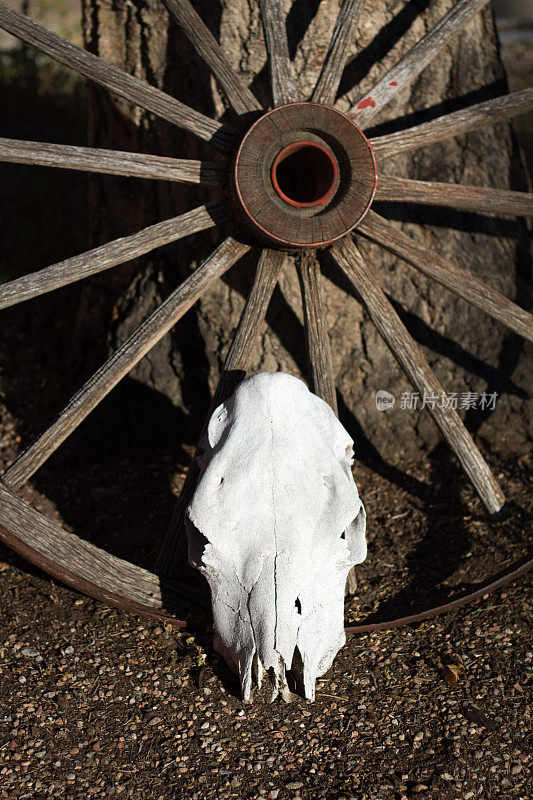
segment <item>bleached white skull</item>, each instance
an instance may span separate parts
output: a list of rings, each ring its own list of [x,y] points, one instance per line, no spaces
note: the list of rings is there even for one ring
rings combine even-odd
[[[328,405],[309,391],[302,381],[284,373],[259,373],[243,381],[230,399],[214,411],[200,449],[201,476],[187,515],[189,562],[203,572],[211,588],[214,623],[214,647],[240,676],[243,699],[249,701],[253,674],[260,686],[263,669],[269,672],[276,693],[288,694],[286,671],[298,674],[306,698],[314,700],[316,678],[325,673],[345,641],[343,622],[345,581],[350,568],[366,559],[365,514],[351,471],[353,442]]]

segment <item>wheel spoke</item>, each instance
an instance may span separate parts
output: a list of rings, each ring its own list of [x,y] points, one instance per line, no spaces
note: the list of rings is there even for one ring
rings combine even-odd
[[[301,284],[309,359],[312,372],[314,392],[331,406],[336,415],[338,414],[330,340],[325,321],[325,309],[322,298],[320,266],[315,252],[302,253],[297,260],[297,267]]]
[[[223,166],[219,163],[162,157],[153,155],[49,143],[0,138],[0,161],[14,163],[54,167],[142,178],[173,181],[211,186],[221,186],[223,179]]]
[[[366,127],[371,120],[392,98],[399,91],[410,85],[420,73],[438,54],[454,34],[458,33],[476,12],[480,10],[487,4],[489,0],[459,0],[455,4],[428,33],[413,46],[399,62],[380,79],[364,97],[348,110],[348,114],[355,114],[357,123],[360,127]]]
[[[215,201],[174,218],[155,224],[129,236],[118,239],[77,256],[68,259],[0,286],[0,309],[8,307],[82,279],[91,275],[122,264],[145,254],[157,248],[219,224],[227,219],[226,210],[222,201]]]
[[[445,408],[440,401],[445,396],[444,390],[388,300],[364,262],[354,243],[346,238],[342,244],[334,246],[330,252],[353,285],[376,328],[391,350],[398,363],[416,390],[425,397],[435,397],[436,402],[428,404],[428,408],[440,430],[462,465],[490,513],[498,512],[506,500],[493,475],[454,408]]]
[[[455,209],[481,213],[526,216],[533,214],[533,196],[527,193],[467,185],[413,180],[399,177],[380,175],[379,184],[376,191],[375,200],[443,206]]]
[[[478,279],[469,272],[460,268],[455,262],[428,249],[403,232],[397,227],[370,210],[357,231],[396,255],[406,262],[509,328],[526,339],[533,341],[533,316],[500,293]]]
[[[322,399],[329,404],[337,417],[338,413],[330,340],[325,321],[325,309],[322,298],[321,283],[321,272],[316,252],[307,251],[301,254],[296,261],[298,273],[300,279],[308,353],[312,374],[314,392]],[[349,595],[354,594],[357,588],[357,581],[353,567],[349,573],[346,581],[345,594]]]
[[[24,15],[0,2],[0,27],[31,45],[55,60],[75,70],[86,77],[99,83],[116,95],[123,97],[162,118],[212,143],[220,149],[227,151],[235,140],[236,132],[216,121],[192,109],[161,91],[51,32]]]
[[[498,122],[529,111],[533,110],[533,88],[524,90],[492,99],[457,111],[428,122],[390,134],[370,139],[373,150],[379,161],[402,152],[428,145],[449,138],[456,137],[468,132],[487,125],[492,125]]]
[[[52,425],[41,435],[39,439],[18,457],[3,477],[5,484],[14,489],[22,486],[116,385],[137,363],[173,326],[205,291],[215,279],[219,277],[249,250],[248,246],[229,238],[185,281],[167,298],[100,368],[71,400]]]
[[[250,355],[262,325],[285,258],[283,252],[265,249],[260,258],[254,282],[225,362],[224,369],[212,400],[203,428],[202,436],[205,432],[213,411],[231,395],[246,373]],[[182,488],[171,522],[161,549],[157,570],[168,579],[174,579],[186,561],[187,543],[184,531],[184,515],[194,493],[199,476],[198,462],[195,454]]]
[[[346,61],[348,52],[358,29],[358,24],[364,4],[364,0],[344,0],[337,19],[323,67],[311,99],[315,102],[327,104],[332,104],[335,100]]]
[[[244,309],[232,343],[227,355],[224,367],[224,373],[239,370],[246,371],[250,355],[265,317],[285,259],[285,254],[281,251],[265,249],[261,255],[253,285]],[[219,405],[226,397],[223,385],[218,396],[214,401]],[[235,386],[227,386],[226,390],[233,392]],[[221,379],[220,384],[225,383]]]
[[[272,91],[274,105],[277,106],[296,101],[299,98],[292,72],[286,32],[285,17],[282,9],[280,0],[260,0],[261,14],[265,35],[270,68]]]
[[[183,31],[197,52],[207,65],[222,87],[230,103],[237,114],[245,114],[253,111],[262,110],[260,104],[239,75],[234,72],[223,50],[191,4],[188,0],[163,0],[163,2],[178,25]]]

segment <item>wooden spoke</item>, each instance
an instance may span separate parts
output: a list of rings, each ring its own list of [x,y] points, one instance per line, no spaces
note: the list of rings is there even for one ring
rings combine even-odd
[[[46,29],[26,16],[0,2],[0,27],[31,45],[55,60],[75,70],[86,77],[102,85],[116,95],[121,96],[164,119],[212,143],[224,152],[230,148],[236,137],[235,131],[208,117],[192,109],[158,89],[119,69]]]
[[[0,161],[14,163],[54,167],[142,178],[173,181],[211,186],[221,186],[223,181],[223,165],[213,162],[206,162],[119,151],[40,142],[31,142],[12,139],[0,138]]]
[[[264,320],[285,259],[285,252],[266,249],[262,251],[253,285],[227,356],[224,367],[224,373],[240,370],[246,372],[251,352]],[[218,406],[227,396],[222,385],[219,394],[222,399],[214,398]],[[228,386],[232,393],[235,387]]]
[[[178,25],[183,31],[197,52],[207,65],[222,87],[230,103],[237,114],[245,114],[253,111],[262,110],[260,104],[239,75],[234,72],[223,50],[196,11],[188,0],[163,0],[163,2]]]
[[[403,232],[397,227],[370,210],[358,229],[358,232],[385,248],[431,278],[523,337],[533,341],[533,316],[507,298],[478,279],[469,272],[460,268],[457,263],[428,249]]]
[[[5,484],[14,489],[21,487],[116,385],[135,365],[174,325],[206,290],[212,282],[226,271],[249,250],[248,246],[229,238],[185,281],[167,298],[100,368],[71,400],[52,425],[41,435],[39,439],[18,457],[3,477]]]
[[[428,33],[413,46],[401,60],[378,81],[366,96],[349,109],[348,114],[355,114],[357,123],[360,127],[366,127],[371,120],[390,100],[396,93],[412,83],[420,73],[438,54],[454,34],[458,33],[476,12],[480,10],[487,4],[488,0],[459,0],[454,5]]]
[[[442,400],[445,396],[444,390],[388,300],[364,262],[354,243],[349,239],[345,239],[342,244],[336,245],[329,251],[352,283],[371,319],[415,389],[423,396],[432,400],[426,406],[472,482],[490,513],[496,513],[504,504],[505,498],[493,475],[454,408],[446,408]]]
[[[275,106],[297,101],[298,94],[292,72],[292,66],[290,61],[286,30],[285,19],[280,0],[260,0],[261,13],[269,60],[273,100]]]
[[[121,238],[18,279],[0,285],[0,309],[8,307],[74,282],[134,259],[157,248],[216,225],[227,220],[225,207],[222,201],[216,201],[174,218],[155,224],[129,236]]]
[[[296,261],[301,286],[308,354],[311,368],[313,384],[313,391],[322,399],[329,404],[337,417],[338,413],[330,340],[325,321],[325,309],[322,299],[320,266],[315,252],[308,251],[301,254]],[[357,578],[353,567],[348,574],[345,589],[345,595],[353,595],[357,589]]]
[[[510,191],[476,186],[414,180],[398,177],[380,175],[379,182],[375,196],[375,200],[443,206],[455,209],[481,213],[524,216],[533,215],[533,196],[525,192]]]
[[[325,309],[322,298],[320,268],[316,253],[312,252],[307,252],[300,255],[296,262],[301,284],[309,358],[312,372],[314,392],[331,406],[336,415],[338,414],[330,341],[325,320]]]
[[[0,540],[55,578],[103,602],[130,612],[166,619],[177,627],[185,627],[186,623],[173,617],[168,605],[183,607],[185,611],[199,610],[205,602],[201,592],[193,587],[179,585],[176,581],[169,590],[165,586],[165,603],[163,602],[160,578],[147,570],[111,555],[92,544],[62,529],[55,521],[41,514],[16,496],[0,482]]]
[[[246,373],[251,352],[264,321],[271,298],[284,262],[285,254],[280,251],[264,249],[260,258],[254,282],[225,362],[224,369],[210,406],[204,425],[203,434],[215,409],[231,395]],[[158,563],[158,571],[169,580],[175,579],[186,560],[187,542],[184,530],[184,519],[185,511],[192,499],[199,477],[199,466],[195,455],[185,480],[167,533],[163,543]]]
[[[311,99],[316,103],[332,104],[335,100],[346,61],[348,51],[355,37],[364,3],[364,0],[344,0],[339,12],[323,67]]]
[[[458,136],[486,125],[492,125],[516,115],[533,110],[533,89],[529,88],[524,90],[492,99],[440,117],[432,121],[390,134],[370,139],[371,144],[375,154],[379,161],[398,153],[429,145],[442,140]]]

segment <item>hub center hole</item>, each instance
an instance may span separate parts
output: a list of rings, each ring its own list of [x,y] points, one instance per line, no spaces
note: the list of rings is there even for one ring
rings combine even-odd
[[[312,142],[295,142],[282,149],[274,161],[272,169],[272,182],[277,193],[286,202],[297,207],[305,207],[319,205],[324,205],[334,190],[337,176],[337,164],[329,152],[323,147]]]

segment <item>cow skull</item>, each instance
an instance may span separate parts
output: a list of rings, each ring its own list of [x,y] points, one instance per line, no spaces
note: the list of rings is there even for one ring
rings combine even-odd
[[[327,404],[309,391],[302,381],[283,373],[259,373],[241,382],[233,396],[214,411],[200,447],[199,464],[202,471],[194,497],[186,512],[190,563],[203,573],[211,588],[214,623],[214,647],[239,675],[243,699],[249,702],[253,675],[260,686],[263,669],[270,673],[274,695],[288,696],[287,671],[297,675],[307,700],[314,700],[316,678],[325,673],[344,642],[344,589],[349,569],[366,558],[365,513],[351,471],[354,443]]]

